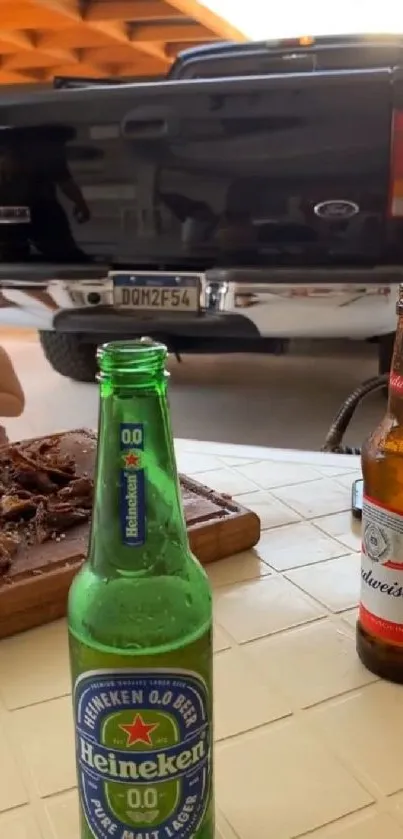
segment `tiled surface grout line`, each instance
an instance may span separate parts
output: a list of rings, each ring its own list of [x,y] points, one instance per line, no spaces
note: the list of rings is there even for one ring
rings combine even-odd
[[[15,805],[14,810],[23,810],[29,804],[38,821],[39,826],[43,823],[43,810],[33,782],[32,776],[24,762],[24,757],[22,751],[15,749],[12,736],[7,730],[6,720],[7,716],[6,709],[0,705],[0,731],[2,728],[2,743],[6,742],[8,748],[13,755],[15,760],[17,770],[22,779],[27,792],[27,800]],[[43,839],[57,839],[51,835],[50,828],[48,832],[43,832]]]

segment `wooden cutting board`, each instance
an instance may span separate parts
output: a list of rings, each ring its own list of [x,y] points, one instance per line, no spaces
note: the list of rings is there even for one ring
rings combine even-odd
[[[89,532],[89,523],[67,530],[64,540],[50,541],[18,553],[7,576],[0,576],[0,639],[51,621],[66,615],[67,596],[70,585],[86,554]],[[185,516],[191,549],[201,562],[205,564],[248,549],[256,544],[260,536],[260,522],[257,515],[234,502],[230,497],[224,496],[181,474],[180,481]],[[59,440],[59,448],[62,453],[73,454],[77,467],[77,475],[93,474],[96,454],[96,435],[88,430],[78,430],[54,436]]]

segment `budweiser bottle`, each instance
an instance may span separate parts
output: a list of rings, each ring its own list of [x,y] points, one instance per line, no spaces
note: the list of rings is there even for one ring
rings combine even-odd
[[[399,286],[398,323],[389,386],[389,398],[386,414],[377,428],[369,437],[362,450],[362,467],[364,482],[361,577],[361,596],[359,616],[357,624],[357,649],[359,657],[369,670],[389,680],[403,683],[403,286]]]

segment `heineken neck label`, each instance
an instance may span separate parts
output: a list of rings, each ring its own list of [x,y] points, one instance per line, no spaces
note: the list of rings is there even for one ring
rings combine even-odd
[[[120,455],[121,459],[120,480],[120,512],[122,541],[124,545],[135,547],[144,545],[146,537],[145,484],[145,474],[142,461],[144,452],[144,425],[139,423],[120,423]]]
[[[206,685],[197,674],[174,670],[114,671],[101,670],[83,674],[77,679],[74,690],[74,704],[76,727],[76,754],[81,806],[89,828],[96,839],[190,839],[197,832],[209,803],[211,775],[211,735],[209,715],[209,699]]]

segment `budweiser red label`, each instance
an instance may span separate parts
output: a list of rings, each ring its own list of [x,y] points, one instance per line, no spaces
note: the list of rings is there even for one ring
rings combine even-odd
[[[360,623],[364,629],[385,642],[403,644],[403,514],[383,505],[365,495],[363,506],[363,515],[361,577]]]

